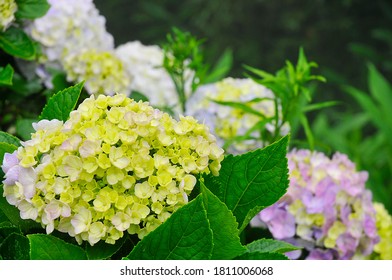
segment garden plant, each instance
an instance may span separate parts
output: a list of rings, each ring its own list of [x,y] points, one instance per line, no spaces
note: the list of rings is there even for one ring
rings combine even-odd
[[[314,102],[320,84],[328,83],[325,77],[316,73],[319,65],[308,59],[304,48],[298,45],[298,56],[295,62],[287,60],[273,73],[243,64],[243,76],[229,76],[234,54],[227,50],[213,63],[206,62],[205,41],[178,27],[168,30],[165,42],[159,45],[147,45],[137,40],[115,46],[114,38],[105,28],[106,21],[91,0],[0,0],[0,256],[4,260],[120,260],[198,260],[379,259],[392,259],[392,176],[391,119],[388,115],[392,100],[392,86],[373,64],[369,63],[369,94],[349,85],[341,86],[357,102],[361,111],[335,125],[325,112],[342,105],[336,100]],[[376,133],[362,135],[366,129]],[[372,173],[375,165],[379,172]]]

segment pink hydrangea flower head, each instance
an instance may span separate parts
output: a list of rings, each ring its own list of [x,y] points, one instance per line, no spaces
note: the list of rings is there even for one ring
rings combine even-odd
[[[364,187],[369,175],[364,171],[356,171],[354,163],[350,161],[346,155],[337,152],[331,159],[319,152],[312,152],[308,150],[294,150],[288,153],[288,158],[290,185],[286,194],[275,204],[261,211],[254,219],[252,225],[263,223],[269,229],[274,238],[287,241],[294,244],[298,243],[305,244],[304,248],[307,254],[306,259],[341,259],[364,258],[372,252],[374,245],[379,242],[376,226],[376,213],[372,203],[372,196],[370,191]]]

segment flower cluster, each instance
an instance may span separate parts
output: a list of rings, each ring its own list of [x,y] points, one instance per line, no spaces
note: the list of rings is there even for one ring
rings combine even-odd
[[[125,71],[122,63],[112,52],[106,51],[98,51],[91,49],[72,55],[71,55],[64,59],[64,68],[67,74],[67,80],[71,82],[78,82],[85,81],[85,88],[90,93],[103,94],[112,95],[117,92],[129,92],[130,78]]]
[[[192,97],[187,102],[186,114],[191,115],[208,125],[218,138],[220,145],[239,136],[243,136],[260,123],[268,118],[275,116],[274,95],[272,91],[250,79],[242,79],[226,78],[217,83],[200,86]],[[249,135],[247,140],[235,142],[229,146],[228,153],[236,154],[264,146],[269,143],[261,141],[260,129],[255,129]],[[231,106],[219,104],[213,101],[228,102],[240,102],[252,109],[253,113],[245,110],[237,106]],[[265,127],[268,132],[272,133],[276,130],[272,120],[266,123]],[[288,130],[287,124],[281,133],[287,134]]]
[[[100,15],[92,0],[86,0],[82,1],[76,0],[47,0],[51,6],[46,15],[33,21],[26,29],[31,35],[42,47],[44,57],[41,59],[51,62],[61,62],[63,58],[74,53],[88,49],[111,50],[114,46],[114,41],[112,35],[107,32],[105,26],[106,19]]]
[[[392,217],[385,208],[383,204],[379,203],[374,203],[374,207],[376,211],[376,224],[378,233],[380,237],[380,242],[376,244],[374,248],[374,252],[376,256],[373,258],[384,260],[392,260]]]
[[[177,209],[186,203],[189,195],[196,183],[196,175],[203,172],[218,175],[224,151],[217,145],[214,137],[205,125],[199,124],[193,117],[183,117],[178,121],[143,102],[136,102],[123,95],[118,94],[113,96],[100,95],[95,99],[94,95],[83,101],[77,110],[71,112],[69,120],[64,123],[57,120],[42,120],[34,125],[36,132],[14,153],[5,155],[2,168],[5,173],[4,188],[4,195],[10,204],[17,206],[23,219],[32,219],[41,223],[48,233],[56,229],[75,237],[80,244],[84,239],[92,245],[101,240],[111,244],[123,236],[124,230],[141,238],[161,224]]]
[[[14,0],[0,0],[0,32],[6,30],[10,24],[14,21],[15,17],[14,15],[17,10],[17,5]]]
[[[51,68],[60,71],[65,71],[67,76],[67,80],[71,82],[77,82],[82,80],[86,80],[85,86],[87,91],[91,94],[102,93],[113,95],[116,91],[125,93],[128,90],[130,78],[126,74],[120,61],[115,57],[114,50],[114,40],[111,34],[106,31],[105,25],[106,21],[104,17],[100,15],[92,0],[81,1],[75,0],[48,0],[51,6],[46,15],[33,21],[26,27],[26,31],[41,45],[42,55],[39,59],[40,64],[36,69],[36,73],[44,82],[48,88],[52,88],[52,79]],[[102,85],[105,85],[105,91]]]
[[[376,213],[372,203],[371,192],[364,187],[368,176],[367,172],[357,172],[354,164],[343,154],[337,153],[330,159],[322,153],[305,150],[294,150],[288,153],[290,185],[287,193],[275,204],[263,210],[252,220],[254,226],[265,224],[276,239],[285,240],[294,244],[302,246],[309,251],[306,259],[342,259],[361,258],[369,255],[372,251],[374,246],[379,240],[376,227]]]
[[[117,47],[115,51],[118,58],[123,62],[124,66],[128,73],[133,79],[130,87],[133,90],[141,93],[147,97],[151,105],[157,107],[168,107],[176,111],[180,108],[175,108],[178,104],[178,98],[174,84],[166,70],[162,67],[163,57],[163,51],[160,47],[155,45],[147,46],[138,41],[134,41],[123,44]]]

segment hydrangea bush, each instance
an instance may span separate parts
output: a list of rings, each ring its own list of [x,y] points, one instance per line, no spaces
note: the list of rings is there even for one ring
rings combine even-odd
[[[376,225],[376,212],[372,203],[372,193],[364,187],[369,174],[364,171],[357,171],[354,165],[345,154],[336,153],[331,159],[319,152],[312,152],[308,150],[292,150],[288,155],[290,175],[290,186],[287,193],[276,204],[261,211],[254,219],[252,223],[255,226],[267,226],[274,238],[287,241],[303,247],[307,252],[306,259],[340,259],[363,258],[370,255],[375,244],[379,242]],[[294,258],[299,258],[299,253],[290,255]]]
[[[0,253],[3,258],[21,258],[40,259],[50,257],[64,259],[64,251],[69,252],[68,257],[101,259],[111,257],[120,249],[119,256],[131,259],[161,259],[172,258],[199,259],[246,259],[261,258],[284,259],[282,251],[289,251],[297,248],[285,243],[276,243],[277,249],[265,250],[274,240],[258,240],[255,245],[248,247],[240,242],[239,234],[249,222],[255,210],[260,210],[276,201],[287,189],[287,161],[285,157],[288,141],[287,137],[261,150],[235,157],[224,158],[224,151],[218,144],[206,125],[189,116],[182,116],[178,120],[142,101],[137,102],[123,94],[91,96],[74,109],[83,87],[81,83],[53,95],[44,108],[29,140],[23,142],[4,132],[0,133],[0,148],[4,177],[0,202],[1,216],[10,234],[4,242],[9,246],[20,246],[11,252]],[[246,180],[226,180],[230,176],[243,178],[245,171],[232,173],[233,168],[249,169]],[[270,159],[260,166],[250,158]],[[270,193],[266,198],[262,194],[255,200],[254,193]],[[265,185],[253,184],[254,180],[265,180]],[[276,186],[274,192],[269,191],[270,183]],[[39,227],[44,227],[46,235],[40,234]]]
[[[391,217],[383,205],[372,201],[372,194],[365,187],[367,172],[359,172],[345,154],[336,153],[331,159],[318,152],[313,152],[318,145],[307,117],[308,112],[333,105],[334,101],[310,104],[315,88],[309,84],[326,79],[311,72],[318,64],[308,60],[301,48],[296,66],[289,61],[274,75],[245,65],[248,78],[226,78],[232,59],[231,52],[224,52],[213,68],[204,61],[203,41],[175,28],[162,46],[147,46],[138,41],[129,42],[115,48],[113,37],[106,31],[104,18],[95,7],[93,1],[37,0],[0,1],[0,47],[9,64],[0,66],[0,105],[7,111],[0,117],[0,165],[0,259],[279,259],[295,258],[308,259],[391,259]],[[371,83],[377,93],[388,85],[382,80]],[[299,132],[306,136],[307,144],[296,138]],[[249,222],[254,226],[264,226],[264,231],[248,227]],[[299,143],[311,150],[295,150]],[[70,83],[81,82],[68,88]],[[287,154],[289,145],[294,149]],[[289,143],[289,130],[293,141]],[[275,240],[263,237],[272,235]]]
[[[12,154],[6,154],[3,163],[3,170],[5,174],[4,195],[9,203],[18,207],[22,218],[35,220],[45,227],[47,233],[51,233],[55,228],[76,238],[80,242],[85,239],[92,245],[101,240],[111,243],[122,237],[125,230],[141,238],[166,220],[170,214],[188,201],[188,196],[196,184],[196,175],[200,173],[211,173],[218,175],[224,151],[216,144],[214,136],[208,132],[208,128],[190,117],[184,117],[177,122],[167,114],[154,109],[146,103],[136,102],[119,94],[112,97],[100,95],[96,100],[93,96],[84,100],[77,110],[71,112],[69,120],[64,123],[58,120],[42,120],[34,125],[36,131],[32,136],[31,140],[24,142],[20,148]]]

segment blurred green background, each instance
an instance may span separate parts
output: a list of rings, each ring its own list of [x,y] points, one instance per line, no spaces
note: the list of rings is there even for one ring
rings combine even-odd
[[[392,118],[389,111],[392,106],[392,2],[388,0],[367,1],[363,0],[244,0],[240,1],[206,0],[150,0],[138,1],[116,0],[109,1],[95,0],[96,6],[107,19],[107,30],[113,34],[117,45],[130,41],[138,40],[145,44],[161,44],[174,26],[206,40],[204,46],[207,63],[214,63],[228,47],[233,53],[233,67],[229,74],[233,77],[244,77],[244,64],[271,72],[275,72],[284,65],[285,60],[296,61],[299,48],[303,47],[308,59],[318,63],[317,74],[327,77],[327,83],[321,84],[314,88],[314,102],[335,100],[340,101],[339,105],[309,114],[316,142],[316,148],[330,155],[336,151],[346,153],[357,165],[357,169],[369,171],[370,176],[368,186],[373,191],[375,200],[383,202],[392,214]],[[298,133],[297,138],[304,137]]]
[[[390,0],[376,0],[372,1],[356,0],[325,1],[321,0],[244,0],[240,1],[226,0],[186,0],[182,1],[168,0],[150,0],[138,1],[116,0],[109,1],[95,0],[96,6],[107,19],[107,28],[114,36],[117,45],[134,40],[139,40],[146,44],[160,44],[173,26],[189,31],[199,38],[206,38],[205,49],[208,61],[215,61],[228,46],[234,52],[234,65],[231,76],[241,76],[243,72],[242,63],[274,72],[283,64],[285,59],[296,60],[299,47],[303,46],[309,58],[319,63],[321,73],[329,78],[330,82],[340,82],[348,80],[355,85],[366,87],[366,68],[363,61],[370,58],[381,71],[391,71],[392,19],[392,6]],[[324,93],[339,97],[336,92]]]

